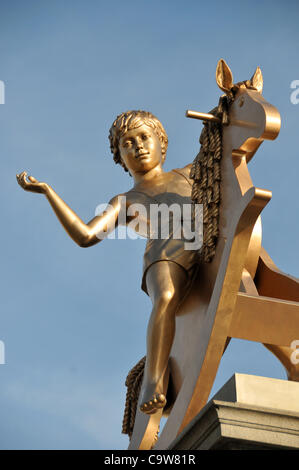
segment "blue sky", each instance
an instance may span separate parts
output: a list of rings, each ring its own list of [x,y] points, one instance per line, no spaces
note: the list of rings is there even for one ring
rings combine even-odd
[[[264,143],[250,164],[250,170],[254,185],[273,191],[273,199],[263,213],[263,244],[277,265],[287,273],[299,277],[298,234],[298,175],[299,169],[298,138],[299,106],[290,103],[291,82],[299,78],[298,62],[298,3],[294,1],[233,2],[212,2],[165,0],[114,1],[76,0],[28,1],[2,0],[0,4],[0,78],[5,84],[5,105],[0,105],[2,189],[1,203],[3,226],[1,233],[2,279],[0,338],[5,344],[6,364],[0,365],[1,449],[125,449],[129,441],[121,433],[127,371],[145,354],[145,332],[151,304],[140,288],[144,240],[108,240],[90,249],[81,249],[67,237],[43,196],[24,192],[16,185],[15,174],[23,170],[50,184],[67,203],[87,222],[93,217],[96,206],[131,186],[130,176],[112,162],[107,135],[115,116],[128,109],[147,109],[161,119],[170,140],[165,169],[181,167],[192,161],[197,152],[201,124],[184,118],[186,108],[207,112],[217,104],[221,92],[215,84],[215,70],[218,59],[223,57],[232,69],[236,82],[250,78],[259,64],[264,76],[264,98],[280,110],[283,126],[277,141]],[[236,372],[282,378],[286,375],[277,360],[260,344],[233,340],[224,356],[214,386],[213,393]]]

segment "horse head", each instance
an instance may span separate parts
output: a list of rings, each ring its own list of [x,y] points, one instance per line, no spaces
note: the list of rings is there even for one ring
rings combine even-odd
[[[186,116],[203,120],[205,124],[200,137],[201,148],[193,163],[190,176],[194,180],[192,192],[192,201],[203,205],[204,219],[204,233],[201,257],[207,262],[211,262],[216,252],[216,247],[219,236],[226,238],[228,226],[225,222],[229,219],[229,212],[240,195],[244,195],[253,185],[247,166],[248,162],[265,139],[275,140],[279,132],[281,123],[279,111],[262,97],[263,79],[261,69],[257,67],[251,79],[239,82],[234,84],[233,75],[229,67],[224,60],[219,59],[216,70],[216,81],[219,87],[225,94],[220,97],[218,107],[207,114],[187,110]],[[248,270],[253,277],[255,271],[261,244],[261,228],[259,220],[255,228],[248,252],[248,256],[251,262],[246,264]]]
[[[219,59],[216,70],[216,81],[220,89],[225,92],[228,103],[228,113],[229,125],[225,128],[224,139],[229,141],[232,148],[232,154],[239,154],[246,155],[246,162],[250,160],[258,148],[264,140],[274,140],[279,132],[281,123],[279,111],[262,97],[263,79],[261,69],[257,67],[251,79],[239,82],[234,85],[233,75],[229,67],[223,59]]]

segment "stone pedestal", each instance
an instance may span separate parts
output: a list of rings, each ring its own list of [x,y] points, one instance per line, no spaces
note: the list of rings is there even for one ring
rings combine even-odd
[[[299,449],[299,383],[242,374],[235,374],[217,393],[177,438],[173,442],[170,448],[176,450],[266,450]]]

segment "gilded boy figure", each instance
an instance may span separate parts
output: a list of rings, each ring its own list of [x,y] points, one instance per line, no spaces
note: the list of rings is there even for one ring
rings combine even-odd
[[[17,176],[18,183],[25,190],[44,194],[47,198],[61,223],[71,238],[81,247],[89,247],[101,242],[120,222],[120,213],[123,208],[121,202],[125,200],[126,215],[135,204],[141,204],[148,209],[152,204],[180,205],[191,204],[192,181],[189,177],[191,165],[166,172],[162,169],[166,155],[168,140],[165,130],[159,120],[149,112],[141,111],[129,111],[118,116],[111,127],[109,136],[111,149],[116,163],[121,164],[125,171],[129,172],[133,179],[133,187],[128,191],[111,198],[106,210],[85,224],[55,192],[47,183],[40,182],[25,172]],[[145,224],[149,229],[146,235],[148,239],[144,257],[142,288],[152,300],[152,310],[148,324],[146,361],[140,399],[140,409],[150,415],[166,405],[166,392],[163,388],[163,377],[166,371],[175,332],[175,313],[189,289],[198,264],[198,250],[186,249],[184,236],[174,238],[171,226],[168,238],[151,237],[150,220],[146,219]],[[125,225],[133,220],[136,215],[127,215],[124,220]]]

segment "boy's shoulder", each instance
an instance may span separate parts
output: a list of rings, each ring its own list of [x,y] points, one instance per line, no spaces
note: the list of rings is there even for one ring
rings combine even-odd
[[[192,163],[180,168],[176,168],[164,173],[164,178],[161,182],[160,180],[158,185],[153,185],[152,187],[144,186],[132,187],[131,189],[118,196],[123,196],[126,200],[127,206],[136,203],[146,203],[148,197],[154,197],[163,194],[168,191],[169,188],[173,188],[174,181],[178,181],[176,182],[179,183],[178,189],[180,188],[179,192],[185,192],[185,187],[188,180],[189,184],[186,185],[190,188],[190,184],[192,184],[192,180],[190,178],[190,172],[192,165]]]
[[[192,165],[192,163],[191,163],[181,168],[176,168],[171,171],[173,171],[182,174],[187,178],[190,179],[190,173]]]
[[[132,188],[126,192],[123,193],[118,195],[117,197],[121,203],[121,205],[125,205],[126,207],[127,208],[133,204],[142,203],[140,204],[145,204],[147,195],[143,192],[141,191],[137,191],[133,188]]]

